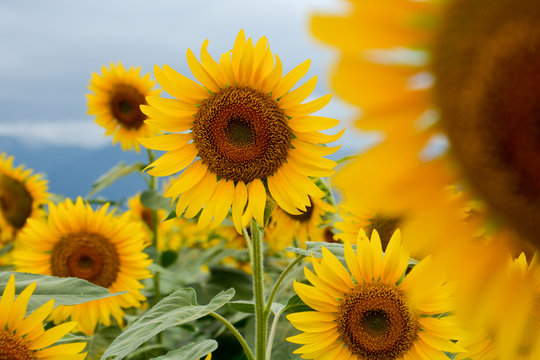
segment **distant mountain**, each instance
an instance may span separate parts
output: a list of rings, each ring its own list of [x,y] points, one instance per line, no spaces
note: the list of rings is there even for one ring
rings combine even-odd
[[[36,144],[26,144],[16,139],[9,137],[0,137],[0,150],[15,157],[14,166],[23,164],[27,167],[44,174],[49,181],[49,191],[55,193],[72,198],[86,195],[90,189],[93,182],[104,173],[119,162],[123,161],[129,164],[136,162],[147,162],[146,153],[143,149],[140,154],[132,152],[123,152],[119,146],[109,146],[97,149],[88,149],[76,147],[40,145]],[[145,189],[145,182],[139,174],[131,174],[119,180],[108,188],[96,195],[113,200],[117,200],[128,197]]]

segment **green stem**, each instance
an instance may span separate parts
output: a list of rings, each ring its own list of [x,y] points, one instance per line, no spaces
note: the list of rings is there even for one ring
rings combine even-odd
[[[273,320],[270,330],[268,338],[268,344],[266,355],[266,359],[271,359],[271,355],[273,344],[275,332],[276,331],[278,322],[281,315],[285,309],[285,307],[284,307],[276,313]]]
[[[254,220],[252,220],[251,227],[251,231],[253,242],[252,269],[253,285],[255,308],[256,344],[256,360],[265,360],[266,352],[266,346],[267,324],[268,318],[265,314],[265,304],[263,266],[263,237],[262,230]]]
[[[293,269],[296,264],[302,260],[304,256],[300,255],[290,263],[283,271],[277,280],[272,289],[268,298],[266,306],[264,311],[266,316],[268,317],[270,313],[274,298],[282,282],[289,272]]]
[[[232,333],[236,338],[242,347],[246,356],[248,360],[255,360],[252,352],[244,338],[242,336],[234,326],[226,319],[220,315],[212,311],[209,315],[213,317],[223,323],[227,329],[231,331]]]
[[[158,248],[158,214],[157,210],[153,209],[151,210],[152,220],[151,228],[152,234],[152,245],[156,249],[157,255],[157,263],[161,266],[161,254]],[[160,273],[156,271],[153,278],[154,298],[154,304],[157,304],[161,300],[160,281]],[[150,190],[157,191],[158,185],[157,180],[154,176],[150,176],[148,185]],[[154,154],[152,150],[148,149],[147,151],[149,163],[153,162],[155,158]],[[158,333],[156,337],[157,343],[161,345],[162,339],[162,334]]]

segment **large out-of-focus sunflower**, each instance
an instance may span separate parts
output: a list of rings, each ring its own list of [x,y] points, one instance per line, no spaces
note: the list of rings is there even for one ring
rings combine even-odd
[[[316,76],[292,91],[291,89],[307,73],[310,61],[304,62],[285,75],[282,75],[282,62],[276,54],[275,60],[265,37],[255,43],[240,30],[232,50],[223,54],[217,63],[207,52],[208,41],[203,42],[200,63],[188,48],[187,56],[189,67],[200,84],[185,77],[166,65],[154,68],[154,75],[159,83],[174,99],[151,96],[146,98],[150,106],[141,106],[142,111],[150,118],[145,122],[157,131],[163,131],[169,134],[139,140],[148,148],[167,152],[149,166],[148,174],[155,176],[167,176],[184,170],[165,193],[165,197],[178,198],[176,213],[191,219],[201,211],[198,224],[202,227],[219,225],[232,207],[232,216],[236,229],[241,232],[243,218],[253,218],[262,225],[268,192],[281,208],[291,214],[299,215],[309,204],[309,196],[322,197],[322,192],[309,177],[324,177],[332,174],[336,163],[323,157],[336,151],[339,147],[329,147],[318,145],[336,141],[342,133],[331,136],[318,132],[337,125],[337,119],[309,115],[322,108],[330,101],[331,94],[308,102],[303,102],[315,88]]]
[[[284,250],[287,246],[291,246],[296,238],[301,247],[305,247],[306,241],[326,241],[326,233],[331,222],[333,215],[336,211],[333,205],[329,203],[327,198],[320,198],[310,197],[311,202],[301,214],[297,215],[293,215],[286,212],[277,206],[272,214],[266,229],[265,230],[265,240],[273,250]]]
[[[130,67],[127,71],[119,61],[118,65],[111,63],[110,68],[101,67],[102,75],[93,72],[88,89],[93,93],[87,94],[88,104],[88,114],[96,116],[95,122],[106,129],[106,136],[113,135],[113,144],[120,142],[122,149],[140,151],[140,145],[136,138],[150,136],[154,134],[144,122],[146,116],[140,111],[140,105],[146,104],[145,97],[151,95],[159,95],[160,89],[153,89],[155,82],[149,79],[149,73],[141,77],[139,68]]]
[[[0,243],[14,240],[17,233],[27,225],[27,220],[38,218],[42,215],[42,211],[40,207],[47,202],[48,198],[47,188],[47,181],[43,179],[41,174],[33,174],[32,169],[26,169],[21,164],[17,167],[13,167],[13,156],[8,156],[4,153],[0,153]]]
[[[427,258],[420,262],[405,276],[409,258],[407,250],[402,246],[399,230],[394,233],[383,256],[380,238],[374,230],[370,241],[362,231],[355,251],[349,243],[345,243],[345,257],[347,268],[329,251],[323,247],[323,256],[321,262],[313,261],[314,273],[305,267],[305,275],[311,285],[294,282],[295,290],[300,297],[313,311],[295,313],[287,316],[293,325],[304,333],[288,338],[289,341],[304,345],[295,351],[305,359],[355,359],[370,360],[415,359],[430,360],[447,358],[443,352],[460,352],[464,350],[452,341],[462,339],[464,334],[457,325],[456,318],[450,314],[453,310],[451,298],[454,288],[453,284],[445,282],[445,277],[433,269],[431,260]]]
[[[0,299],[0,359],[11,360],[42,360],[65,359],[81,360],[86,357],[86,353],[81,353],[87,344],[83,342],[53,345],[75,327],[76,322],[69,322],[44,330],[43,322],[53,309],[54,300],[49,301],[26,316],[28,302],[36,286],[35,282],[29,285],[15,298],[15,276],[11,275]]]
[[[392,0],[383,2],[357,1],[344,16],[314,16],[311,28],[316,37],[339,48],[342,56],[332,75],[332,86],[344,99],[362,108],[362,116],[357,122],[358,127],[385,132],[385,137],[380,144],[351,162],[336,175],[334,182],[345,193],[347,206],[371,209],[381,216],[400,218],[404,233],[423,232],[423,236],[406,238],[406,243],[413,253],[433,252],[437,264],[449,270],[453,278],[460,280],[461,310],[469,310],[470,322],[476,321],[487,307],[476,294],[493,292],[500,276],[504,279],[506,256],[524,248],[523,240],[539,246],[536,225],[540,220],[540,165],[538,154],[540,146],[539,110],[540,36],[537,20],[540,15],[540,3],[532,0],[425,1]],[[509,297],[534,298],[536,290],[531,283],[519,282],[522,286],[519,291],[509,292]],[[528,308],[523,305],[508,328],[520,334]],[[465,219],[462,212],[473,201],[479,205]],[[448,185],[462,190],[462,196],[448,196]],[[367,176],[356,176],[366,169],[376,169]],[[441,138],[448,143],[447,147],[436,147]],[[490,314],[497,319],[497,311]]]
[[[140,223],[133,220],[129,211],[119,217],[108,211],[108,204],[95,211],[79,197],[75,204],[68,199],[59,205],[49,204],[49,216],[47,221],[30,220],[28,228],[22,231],[13,256],[16,268],[20,271],[65,277],[78,277],[109,289],[111,293],[127,291],[127,293],[74,306],[61,306],[55,309],[51,317],[56,323],[70,317],[78,322],[77,330],[88,334],[92,334],[98,322],[109,326],[111,314],[119,325],[123,324],[123,308],[138,307],[145,298],[139,290],[144,287],[138,280],[150,277],[150,273],[146,268],[152,262],[144,252],[144,232]]]

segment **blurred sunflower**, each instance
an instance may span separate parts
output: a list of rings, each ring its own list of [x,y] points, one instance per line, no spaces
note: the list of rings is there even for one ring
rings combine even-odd
[[[505,271],[505,276],[499,278],[496,285],[487,292],[480,292],[475,295],[485,297],[486,309],[481,310],[483,316],[492,312],[497,312],[500,316],[488,318],[488,325],[481,328],[475,328],[475,324],[468,324],[474,335],[467,339],[462,340],[457,343],[468,351],[456,356],[456,360],[463,360],[467,359],[474,360],[509,359],[523,360],[540,358],[540,268],[536,254],[528,264],[526,256],[523,252],[514,261],[508,261]],[[535,289],[535,297],[532,298],[523,292],[523,283],[532,283]],[[515,322],[521,322],[522,326],[516,327]]]
[[[341,231],[334,235],[334,239],[344,242],[354,244],[357,242],[359,233],[361,229],[370,237],[373,230],[377,231],[381,240],[383,250],[386,249],[388,243],[394,233],[399,227],[401,219],[381,216],[367,210],[359,212],[357,208],[348,209],[346,205],[340,205],[340,216],[343,220],[335,222],[334,226]]]
[[[425,1],[391,0],[383,3],[355,2],[346,16],[315,16],[312,20],[312,30],[316,37],[340,48],[342,57],[333,72],[332,84],[336,92],[349,102],[362,107],[362,116],[357,122],[358,127],[385,132],[385,138],[380,144],[351,162],[336,175],[334,183],[345,192],[347,206],[372,210],[381,216],[399,218],[404,233],[423,234],[417,237],[407,237],[406,244],[413,253],[433,253],[439,266],[446,269],[454,279],[459,279],[460,311],[468,313],[470,322],[483,321],[486,328],[501,315],[496,311],[486,314],[490,300],[477,294],[497,292],[498,285],[504,278],[507,257],[525,249],[524,239],[538,247],[536,225],[540,220],[540,163],[537,157],[540,141],[537,117],[539,92],[536,82],[540,73],[540,31],[536,23],[540,13],[540,3],[532,0]],[[519,281],[520,287],[506,293],[509,301],[532,301],[537,291],[531,282]],[[506,324],[507,330],[520,335],[527,313],[527,306],[516,306],[517,312]],[[448,185],[463,191],[461,196],[448,196]],[[462,211],[472,203],[476,204],[465,218]],[[369,176],[356,176],[367,169],[374,169]]]
[[[98,321],[108,327],[111,323],[110,318],[111,314],[119,325],[123,324],[123,308],[140,307],[145,298],[139,290],[144,287],[138,280],[150,277],[150,272],[146,269],[151,261],[144,252],[144,232],[139,223],[132,220],[129,211],[118,217],[112,212],[107,213],[108,204],[95,211],[79,197],[75,204],[69,199],[58,205],[49,204],[49,216],[47,221],[30,220],[29,225],[21,234],[13,255],[16,268],[20,271],[65,277],[78,277],[109,289],[111,293],[126,291],[128,293],[73,306],[61,306],[54,310],[51,318],[56,322],[60,322],[69,317],[78,322],[77,330],[88,334],[92,334]]]
[[[53,309],[54,300],[49,301],[26,316],[28,301],[36,286],[35,282],[29,285],[15,298],[15,276],[11,275],[0,299],[0,360],[36,360],[40,359],[47,360],[60,359],[81,360],[86,357],[86,353],[80,353],[87,345],[83,342],[79,342],[57,345],[53,345],[76,326],[76,322],[69,322],[44,330],[43,322]]]
[[[119,61],[118,65],[111,63],[109,69],[104,66],[101,68],[102,74],[92,73],[89,89],[92,93],[86,95],[88,102],[88,114],[97,116],[95,122],[106,129],[106,136],[113,135],[113,144],[120,142],[122,149],[140,151],[140,145],[136,138],[150,136],[154,134],[144,122],[146,116],[140,111],[140,105],[146,104],[145,97],[149,95],[159,95],[160,89],[153,89],[155,82],[149,79],[149,73],[141,77],[139,68],[130,67],[127,71]]]
[[[325,241],[327,228],[330,225],[333,215],[336,211],[333,205],[329,203],[327,198],[317,198],[310,196],[310,205],[306,206],[306,210],[298,215],[289,214],[278,207],[275,208],[271,216],[268,224],[265,230],[265,240],[272,250],[283,250],[288,246],[292,246],[294,240],[297,239],[301,247],[305,248],[306,241]]]
[[[128,199],[127,204],[130,211],[138,220],[143,222],[145,226],[146,239],[145,242],[150,245],[151,243],[153,220],[152,210],[144,206],[141,201],[141,192]],[[160,208],[157,212],[157,228],[158,232],[157,247],[160,252],[170,250],[168,239],[175,234],[173,229],[174,223],[171,221],[164,221],[167,217],[167,212]],[[178,250],[175,245],[171,244],[175,249],[172,250]]]
[[[5,153],[0,153],[0,243],[11,241],[15,239],[16,234],[26,226],[28,219],[35,219],[40,217],[44,214],[40,207],[48,201],[47,185],[47,181],[43,179],[41,174],[33,174],[32,169],[25,169],[23,165],[13,168],[13,156],[9,156]]]
[[[150,106],[141,106],[141,111],[150,118],[145,122],[156,131],[170,132],[165,135],[140,139],[141,144],[151,149],[166,151],[164,155],[148,166],[148,174],[155,176],[166,176],[185,170],[165,193],[165,197],[178,198],[176,213],[191,219],[201,211],[198,224],[202,227],[219,225],[232,207],[232,218],[238,233],[242,228],[242,217],[255,220],[262,225],[267,195],[267,190],[280,207],[290,214],[300,215],[310,203],[309,196],[322,197],[321,191],[310,178],[332,175],[336,162],[322,157],[336,152],[338,148],[317,145],[336,141],[343,132],[330,136],[317,131],[338,125],[338,120],[309,115],[329,104],[331,94],[302,104],[316,86],[316,76],[292,91],[295,84],[307,73],[310,64],[307,60],[282,77],[282,64],[277,54],[274,59],[265,37],[255,43],[240,30],[232,49],[221,56],[218,64],[207,52],[208,40],[201,47],[201,64],[189,48],[187,58],[191,71],[200,84],[185,77],[168,66],[154,68],[154,74],[159,84],[176,99],[151,96],[146,98]]]
[[[379,360],[402,359],[443,359],[448,357],[442,351],[456,353],[464,350],[452,340],[462,339],[464,334],[457,325],[457,319],[450,314],[453,310],[451,297],[455,286],[445,281],[445,277],[434,269],[429,258],[422,260],[406,275],[409,257],[407,250],[402,246],[400,232],[396,231],[389,242],[384,256],[378,232],[373,231],[370,241],[362,230],[355,252],[349,243],[345,244],[345,257],[348,271],[333,254],[324,247],[321,262],[313,261],[315,274],[305,267],[305,275],[311,285],[294,282],[294,288],[299,296],[313,311],[294,313],[287,316],[292,325],[303,332],[286,340],[304,345],[293,352],[306,359],[350,359]]]
[[[347,16],[315,16],[312,20],[312,30],[316,37],[341,49],[342,56],[333,73],[332,84],[337,93],[346,100],[362,108],[363,115],[356,123],[361,128],[386,132],[386,138],[380,145],[354,162],[336,177],[336,184],[352,197],[378,207],[387,214],[426,210],[440,198],[440,190],[451,184],[457,184],[466,190],[466,197],[477,199],[486,205],[485,221],[480,221],[478,226],[493,228],[493,224],[508,226],[532,243],[539,245],[535,224],[540,221],[540,162],[537,155],[540,139],[537,118],[539,93],[536,84],[539,75],[540,37],[536,19],[540,16],[540,2],[529,0],[467,1],[463,0],[429,1],[392,0],[382,3],[356,2]],[[351,180],[350,175],[376,164],[389,164],[384,171],[374,173],[368,178]],[[452,227],[453,218],[437,220],[440,227]],[[449,150],[443,151],[441,144],[449,140]]]

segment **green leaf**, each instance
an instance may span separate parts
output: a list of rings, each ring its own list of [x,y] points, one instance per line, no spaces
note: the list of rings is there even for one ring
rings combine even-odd
[[[102,360],[107,359],[112,359],[119,360],[124,358],[140,346],[161,332],[169,328],[183,324],[203,317],[220,308],[229,301],[233,297],[235,292],[233,288],[221,292],[214,297],[208,305],[197,305],[195,290],[189,288],[177,290],[162,300],[153,307],[116,338],[101,358]]]
[[[167,217],[162,221],[165,221],[173,219],[177,217],[176,211],[174,209],[170,211]]]
[[[161,255],[161,263],[164,268],[166,268],[173,264],[176,260],[178,257],[178,252],[168,250],[168,251],[163,252]]]
[[[283,311],[286,314],[294,313],[296,312],[310,311],[314,310],[312,309],[304,303],[298,295],[294,295],[289,299],[285,308]]]
[[[29,300],[27,312],[31,312],[47,302],[51,299],[55,300],[55,307],[61,305],[75,305],[95,300],[118,295],[126,292],[111,294],[108,289],[99,286],[82,279],[74,278],[68,278],[34,274],[14,272],[0,272],[0,294],[2,293],[11,275],[15,274],[16,294],[20,293],[29,285],[34,282],[37,282],[36,288]]]
[[[247,313],[254,313],[255,311],[254,302],[251,300],[240,300],[236,301],[232,301],[227,304],[233,309],[240,312]]]
[[[276,206],[276,204],[273,200],[268,197],[265,205],[264,214],[264,225],[266,226]]]
[[[163,209],[170,210],[170,200],[164,198],[161,194],[154,190],[149,189],[143,192],[140,197],[141,204],[145,207],[150,209],[155,210]]]
[[[291,252],[309,257],[313,254],[314,258],[322,258],[322,252],[321,248],[324,246],[340,260],[344,259],[344,248],[343,244],[322,242],[311,242],[307,241],[306,244],[306,249],[290,247],[286,247],[286,251]],[[353,249],[355,249],[357,245],[352,245]]]
[[[186,345],[179,349],[171,351],[164,355],[156,358],[152,358],[151,360],[175,360],[179,359],[186,360],[197,360],[206,355],[217,349],[218,345],[215,340],[207,339],[208,340],[203,340],[192,343],[193,344]]]
[[[129,165],[122,161],[109,170],[104,174],[97,179],[92,185],[91,189],[87,195],[89,197],[94,195],[112,184],[120,178],[135,172],[141,171],[144,165],[141,163],[136,163]]]

